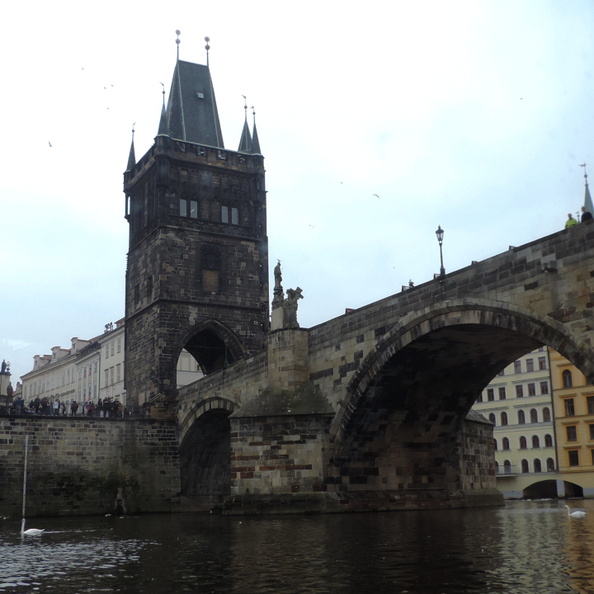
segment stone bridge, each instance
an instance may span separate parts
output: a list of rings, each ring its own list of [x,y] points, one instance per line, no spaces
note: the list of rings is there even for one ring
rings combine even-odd
[[[572,362],[594,383],[594,223],[587,222],[522,246],[386,298],[309,329],[280,330],[269,334],[266,349],[180,390],[177,414],[180,442],[182,493],[187,501],[219,501],[231,513],[250,513],[262,510],[354,510],[483,505],[497,502],[491,426],[468,412],[484,386],[508,364],[542,344],[551,346]]]

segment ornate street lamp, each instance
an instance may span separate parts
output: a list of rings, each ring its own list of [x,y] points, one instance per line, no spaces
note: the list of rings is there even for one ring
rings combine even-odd
[[[440,278],[443,278],[445,275],[445,269],[443,263],[442,243],[443,243],[444,230],[439,226],[435,233],[439,244],[440,256],[440,265],[441,263],[440,272]]]

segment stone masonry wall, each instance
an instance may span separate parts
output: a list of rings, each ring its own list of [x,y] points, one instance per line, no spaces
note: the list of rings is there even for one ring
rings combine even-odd
[[[130,513],[174,511],[178,507],[180,488],[179,461],[175,423],[146,419],[130,421],[124,420],[73,418],[42,418],[6,417],[0,419],[0,515],[21,517],[25,435],[29,435],[27,498],[27,516],[85,515],[126,512]]]

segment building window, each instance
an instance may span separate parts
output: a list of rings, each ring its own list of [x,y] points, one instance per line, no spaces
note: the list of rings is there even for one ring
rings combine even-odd
[[[117,352],[120,353],[121,351],[121,338],[120,336],[117,340]]]
[[[571,371],[566,369],[562,373],[562,383],[564,388],[569,388],[573,386],[572,377]]]
[[[526,362],[526,366],[527,372],[533,372],[534,370],[534,360],[532,359],[527,359]]]
[[[536,394],[535,385],[534,383],[530,383],[527,385],[528,389],[528,395],[531,396],[535,396]]]
[[[550,409],[547,407],[546,406],[543,410],[543,421],[546,422],[550,422],[551,420],[551,416]]]
[[[545,370],[547,369],[546,362],[546,357],[539,357],[538,360],[539,370]]]
[[[482,392],[478,395],[476,403],[477,402],[478,403],[482,403],[483,401],[483,397]]]
[[[529,465],[527,460],[523,459],[521,462],[521,465],[522,473],[529,473]]]
[[[523,410],[519,410],[521,411],[518,411],[518,424],[525,424],[525,414]]]
[[[535,459],[534,462],[534,471],[535,473],[539,473],[542,472],[541,464],[540,459]]]
[[[494,401],[494,391],[492,388],[488,388],[490,389],[487,389],[487,397],[488,401]]]
[[[502,412],[501,415],[501,425],[503,426],[507,426],[508,424],[508,416],[506,412]]]
[[[587,406],[588,414],[594,414],[594,396],[590,396],[586,398],[587,402]]]
[[[519,448],[522,449],[527,449],[527,442],[526,437],[522,436],[521,436],[519,442]]]
[[[493,441],[494,450],[497,451],[498,449],[497,441],[495,438]]]
[[[553,447],[553,440],[551,435],[550,434],[546,434],[545,437],[545,447]]]
[[[565,416],[574,416],[575,414],[574,401],[572,398],[569,398],[564,400],[565,410]]]
[[[517,374],[521,373],[521,361],[518,360],[514,362],[514,373]]]
[[[530,422],[533,423],[538,423],[538,417],[537,410],[535,409],[531,409],[530,414]]]
[[[566,441],[568,442],[572,442],[577,441],[577,430],[576,426],[567,426],[566,429]]]
[[[179,211],[179,215],[183,217],[187,217],[187,200],[182,198],[183,199],[180,199],[179,207],[180,205]]]
[[[591,452],[591,456],[592,462],[591,462],[594,466],[594,449],[592,449]]]
[[[496,425],[496,420],[494,412],[489,415],[489,420],[492,424]]]
[[[549,388],[548,383],[547,381],[544,381],[540,382],[540,389],[541,395],[549,394]]]
[[[198,219],[198,202],[195,200],[190,200],[190,210],[189,214],[190,218]]]
[[[506,391],[505,387],[500,387],[498,391],[499,395],[499,400],[505,400],[506,398]]]
[[[509,450],[510,448],[510,443],[508,438],[506,437],[504,437],[502,441],[502,444],[503,450]]]
[[[540,447],[539,437],[536,435],[533,436],[532,437],[532,448],[540,448]]]
[[[555,470],[555,466],[554,461],[552,458],[548,458],[547,461],[547,472],[554,472]]]
[[[579,454],[578,450],[569,450],[568,453],[569,466],[572,467],[579,466]]]
[[[516,397],[518,398],[522,398],[524,396],[523,391],[523,385],[520,384],[515,386],[516,393]]]
[[[239,225],[238,207],[231,207],[223,205],[221,208],[221,223],[229,223],[233,225]]]
[[[589,424],[589,432],[590,436],[589,438],[590,440],[594,440],[594,424]]]

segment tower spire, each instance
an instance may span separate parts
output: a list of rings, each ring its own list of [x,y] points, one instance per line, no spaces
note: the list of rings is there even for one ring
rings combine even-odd
[[[252,139],[251,152],[254,154],[261,154],[259,142],[256,125],[255,116],[256,115],[255,111],[254,106],[252,106],[253,120],[253,130]]]
[[[134,143],[135,126],[134,122],[132,129],[132,137],[131,144],[128,161],[126,171],[130,171],[134,167],[136,163]]]
[[[242,95],[244,99],[244,123],[239,145],[238,151],[243,152],[251,152],[252,144],[252,137],[250,133],[247,121],[247,103],[246,96]]]
[[[587,165],[585,162],[579,165],[584,168],[585,189],[584,206],[586,211],[592,214],[594,213],[594,208],[592,200],[589,189],[587,170]]]

